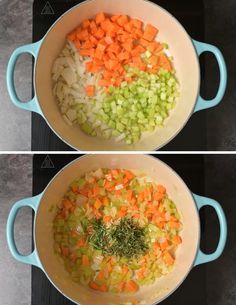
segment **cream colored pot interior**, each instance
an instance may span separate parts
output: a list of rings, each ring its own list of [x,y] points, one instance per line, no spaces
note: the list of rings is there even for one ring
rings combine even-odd
[[[194,261],[198,249],[200,228],[198,212],[196,208],[195,203],[189,190],[180,177],[169,167],[154,157],[141,155],[90,155],[76,160],[61,171],[52,181],[47,188],[41,200],[39,208],[36,216],[35,231],[35,242],[40,260],[47,275],[54,285],[65,295],[77,303],[85,305],[93,305],[95,300],[97,305],[114,305],[129,301],[135,301],[139,302],[144,301],[144,304],[150,305],[158,302],[165,298],[178,287],[188,274]],[[121,295],[96,292],[88,288],[83,287],[73,282],[65,270],[63,264],[55,254],[53,248],[53,240],[52,223],[56,212],[49,212],[51,205],[56,206],[61,200],[69,184],[76,178],[84,173],[101,167],[106,168],[124,168],[143,171],[148,175],[166,186],[170,197],[174,200],[182,216],[183,228],[182,234],[183,243],[178,250],[176,256],[176,264],[173,272],[159,279],[153,285],[141,290],[136,295]]]
[[[183,28],[169,13],[158,6],[150,2],[142,0],[119,0],[115,1],[105,0],[91,0],[80,4],[61,17],[47,35],[41,47],[36,66],[36,73],[35,77],[36,93],[43,112],[48,123],[61,138],[76,149],[84,151],[115,150],[144,150],[142,151],[154,150],[169,142],[182,128],[189,118],[193,110],[199,91],[200,76],[198,59],[194,48],[190,38],[183,29]],[[165,127],[158,130],[154,133],[145,137],[138,144],[132,145],[126,145],[87,136],[82,132],[78,126],[74,127],[68,126],[62,118],[55,100],[52,94],[52,88],[51,71],[53,63],[59,54],[65,43],[65,36],[72,30],[84,19],[93,17],[100,11],[112,14],[126,14],[141,19],[146,23],[150,23],[156,26],[160,31],[158,39],[169,44],[171,53],[174,57],[174,62],[181,88],[181,96],[176,107],[167,122]]]

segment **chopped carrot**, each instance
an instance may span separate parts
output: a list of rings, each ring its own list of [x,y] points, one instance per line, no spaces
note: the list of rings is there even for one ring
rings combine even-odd
[[[113,176],[116,180],[118,178],[119,174],[119,170],[117,169],[112,169],[111,172],[112,178]]]
[[[112,216],[108,215],[107,215],[103,217],[103,221],[106,223],[111,221],[112,220]]]
[[[92,35],[96,34],[96,33],[98,30],[98,28],[94,20],[93,19],[90,23],[90,31]]]
[[[132,41],[128,41],[122,44],[123,47],[126,51],[131,52],[133,48],[133,42]]]
[[[104,206],[107,206],[109,203],[109,198],[107,197],[103,197],[102,202]]]
[[[99,280],[103,280],[105,276],[103,271],[100,271],[97,276],[97,277]]]
[[[176,245],[178,245],[182,243],[182,240],[180,236],[176,235],[177,236],[173,237],[172,242]]]
[[[147,72],[152,74],[156,74],[160,68],[159,66],[154,66],[151,68],[149,68],[148,67]]]
[[[110,274],[112,272],[113,268],[110,262],[109,262],[107,266],[107,270]]]
[[[160,243],[160,247],[162,251],[163,251],[169,247],[169,244],[167,240],[165,240],[165,241]]]
[[[77,36],[76,33],[77,35],[76,31],[74,31],[72,32],[67,35],[67,39],[73,42],[76,40]]]
[[[102,59],[104,52],[106,48],[105,46],[99,43],[97,46],[96,50],[95,51],[95,56],[94,54],[95,58]]]
[[[129,269],[127,265],[124,265],[122,268],[122,272],[123,274],[127,274],[129,271]]]
[[[163,254],[163,258],[166,264],[169,265],[173,265],[175,260],[174,259],[171,254],[167,251],[166,250]]]
[[[94,43],[93,43],[89,40],[87,40],[84,42],[83,43],[81,46],[82,49],[90,49],[94,47]]]
[[[163,50],[163,45],[162,47],[161,43],[159,43],[155,41],[154,42],[150,42],[147,46],[147,48],[150,52],[154,53],[155,52],[161,52],[159,51]]]
[[[95,86],[94,85],[90,85],[86,87],[86,92],[87,96],[91,97],[95,95]]]
[[[163,229],[165,227],[166,223],[165,221],[161,221],[157,224],[160,229]]]
[[[166,55],[162,53],[163,54],[160,54],[159,58],[159,62],[162,67],[169,71],[173,70],[172,69],[172,66],[170,61]]]
[[[92,43],[96,45],[98,44],[98,39],[97,39],[92,35],[91,34],[90,38],[89,38]]]
[[[85,30],[80,30],[78,31],[76,36],[78,37],[76,38],[82,41],[86,41],[84,40],[88,39],[89,34],[87,29],[83,29]]]
[[[138,203],[140,203],[144,201],[144,192],[140,192],[137,199]]]
[[[175,221],[169,221],[169,224],[170,228],[175,229],[179,229],[180,227],[181,226],[179,222]]]
[[[94,50],[95,49],[80,49],[79,53],[80,53],[81,56],[91,56],[93,54]]]
[[[104,185],[104,188],[109,191],[114,190],[114,186],[112,182],[110,181],[106,181]]]
[[[125,77],[125,80],[128,84],[132,82],[132,78],[130,77]]]
[[[132,56],[138,56],[143,53],[145,52],[145,48],[143,46],[139,45],[135,47],[131,52]]]
[[[140,44],[144,47],[148,47],[149,43],[148,41],[142,38],[141,38],[139,42],[140,42]]]
[[[142,269],[137,272],[137,277],[140,279],[144,279],[145,277],[145,269]]]
[[[115,197],[118,198],[121,196],[121,189],[117,190],[115,192]],[[120,184],[120,186],[121,186],[121,185]],[[117,186],[116,185],[116,187],[117,187]]]
[[[114,22],[116,22],[120,16],[121,15],[115,15],[111,17],[111,20]]]
[[[127,15],[121,15],[116,21],[118,25],[122,26],[122,27],[129,22],[129,19]]]
[[[129,22],[125,24],[124,27],[124,28],[127,32],[132,33],[133,27],[133,26],[132,22]]]
[[[112,52],[108,51],[107,54],[109,57],[109,58],[114,60],[115,58],[116,60],[116,55]]]
[[[125,176],[126,176],[128,180],[132,180],[135,176],[134,175],[131,171],[127,170],[124,170]]]
[[[127,282],[125,286],[125,290],[129,292],[134,292],[138,291],[139,287],[135,281],[131,280]]]
[[[99,286],[93,281],[92,280],[89,284],[90,288],[94,289],[95,290],[99,290]]]
[[[100,188],[97,183],[96,183],[93,189],[93,197],[95,197],[99,195],[100,193]]]
[[[87,19],[82,22],[82,26],[85,30],[86,29],[90,26],[90,21]]]
[[[102,206],[102,202],[97,198],[94,204],[94,206],[97,210]]]
[[[110,52],[117,54],[120,52],[120,47],[117,43],[114,43],[110,44],[110,45],[107,50]]]
[[[152,65],[152,66],[156,66],[158,63],[159,58],[157,56],[153,55],[154,56],[151,56],[149,60]],[[157,188],[160,193],[162,192]]]
[[[133,26],[137,29],[142,29],[143,23],[143,22],[137,19],[132,19],[131,22]]]
[[[109,45],[115,42],[114,41],[112,38],[113,37],[108,36],[106,36],[104,40],[105,40],[105,42]]]
[[[77,242],[77,246],[79,247],[83,247],[86,243],[86,242],[84,238],[80,238]]]
[[[95,37],[96,38],[100,40],[101,39],[105,36],[105,31],[104,33],[103,29],[99,28],[94,35]]]
[[[157,187],[157,191],[160,193],[165,194],[166,192],[166,188],[162,185],[158,185]]]
[[[125,60],[130,59],[130,53],[126,51],[121,51],[118,55],[118,59],[121,61]]]
[[[121,218],[125,216],[126,216],[127,212],[127,208],[124,206],[120,208],[117,214],[118,217]]]
[[[98,85],[101,86],[108,87],[112,84],[111,83],[109,80],[101,79],[98,81]]]
[[[100,24],[105,21],[106,18],[104,13],[102,12],[97,14],[95,19],[97,24],[99,25]]]
[[[89,266],[90,261],[89,263],[89,257],[87,255],[83,255],[82,258],[82,265],[85,266]]]
[[[63,247],[61,248],[62,254],[64,257],[68,257],[69,255],[69,248],[67,247]]]
[[[160,244],[157,242],[156,241],[153,245],[154,250],[159,250],[160,248]]]
[[[101,24],[101,28],[106,32],[110,32],[109,33],[114,29],[114,25],[113,24],[109,19],[105,19]]]
[[[143,38],[148,41],[151,42],[155,39],[156,34],[158,33],[158,29],[153,26],[149,24],[147,24],[145,28],[145,29],[144,33]]]
[[[73,203],[68,199],[64,199],[63,202],[63,207],[68,210],[72,207],[73,207]]]
[[[98,289],[102,292],[107,292],[108,290],[108,288],[106,284],[104,284]]]
[[[159,201],[163,199],[164,198],[164,194],[163,193],[155,192],[154,193],[153,198],[155,199],[153,200]]]
[[[126,199],[128,202],[131,202],[133,195],[133,191],[131,190],[127,190]]]

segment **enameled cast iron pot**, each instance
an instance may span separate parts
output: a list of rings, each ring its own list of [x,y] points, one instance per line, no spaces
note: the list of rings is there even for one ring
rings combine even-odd
[[[88,305],[93,305],[95,299],[97,305],[101,305],[122,304],[128,301],[145,301],[145,305],[157,304],[173,293],[184,280],[194,266],[212,261],[218,258],[221,254],[225,245],[227,234],[227,227],[224,213],[219,203],[212,199],[192,194],[181,178],[171,168],[161,161],[151,156],[139,155],[88,155],[75,160],[62,169],[51,181],[43,192],[39,195],[35,197],[24,199],[15,203],[10,212],[7,224],[7,239],[8,245],[12,254],[18,261],[37,266],[43,270],[53,285],[65,296],[77,304]],[[128,295],[115,294],[96,292],[91,289],[80,286],[71,280],[64,268],[63,264],[54,252],[53,247],[53,239],[52,224],[56,213],[50,212],[51,205],[56,205],[60,202],[70,183],[76,178],[84,173],[99,168],[124,168],[143,171],[149,176],[154,178],[160,183],[166,186],[169,195],[176,204],[182,216],[183,229],[181,234],[183,241],[176,254],[176,261],[174,271],[169,274],[158,279],[155,284],[141,290],[132,296]],[[29,206],[35,211],[34,230],[34,241],[35,247],[33,253],[27,256],[22,256],[17,250],[14,239],[14,223],[16,215],[19,209],[25,206]],[[200,249],[200,228],[199,209],[207,205],[213,207],[217,214],[220,226],[220,236],[218,245],[215,252],[208,255],[203,253]]]
[[[222,100],[226,88],[227,78],[226,68],[224,59],[219,49],[211,45],[192,40],[179,22],[169,13],[161,7],[151,2],[144,0],[118,0],[114,1],[106,0],[89,0],[77,5],[60,17],[49,30],[43,39],[38,42],[18,48],[13,53],[8,64],[7,75],[7,83],[8,89],[12,102],[20,108],[36,112],[43,116],[46,121],[51,128],[62,140],[75,149],[83,151],[101,151],[130,150],[149,151],[158,149],[169,142],[180,132],[194,112],[215,106]],[[181,96],[176,107],[164,127],[158,130],[135,145],[131,145],[119,144],[112,141],[103,140],[85,135],[78,126],[71,127],[66,124],[61,115],[55,99],[52,93],[52,85],[51,72],[53,63],[59,54],[65,43],[65,36],[76,27],[82,20],[93,17],[100,11],[112,14],[126,14],[141,19],[146,23],[148,22],[156,26],[160,30],[158,39],[169,44],[171,53],[174,57],[174,62],[181,88]],[[35,57],[34,82],[35,95],[33,99],[27,103],[22,103],[17,96],[13,80],[15,65],[18,58],[22,53],[30,53]],[[209,101],[204,100],[200,95],[200,69],[198,56],[204,52],[210,52],[214,54],[219,65],[220,75],[220,81],[218,93],[215,98]]]

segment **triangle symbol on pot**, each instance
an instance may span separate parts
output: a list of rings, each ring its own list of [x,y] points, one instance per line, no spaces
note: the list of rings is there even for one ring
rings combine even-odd
[[[49,1],[47,1],[42,11],[41,10],[41,15],[54,15],[54,11]]]
[[[51,168],[55,168],[55,167],[50,157],[49,156],[48,154],[41,165],[41,168],[44,169],[49,168],[47,169]]]

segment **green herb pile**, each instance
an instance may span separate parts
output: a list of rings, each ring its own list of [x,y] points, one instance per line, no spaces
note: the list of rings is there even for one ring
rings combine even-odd
[[[145,233],[144,228],[142,228],[133,220],[129,218],[123,218],[118,225],[113,226],[110,228],[106,228],[103,223],[99,220],[93,220],[93,232],[90,236],[89,241],[92,246],[98,250],[102,250],[106,254],[129,258],[135,257],[147,253],[148,247],[145,242]]]

